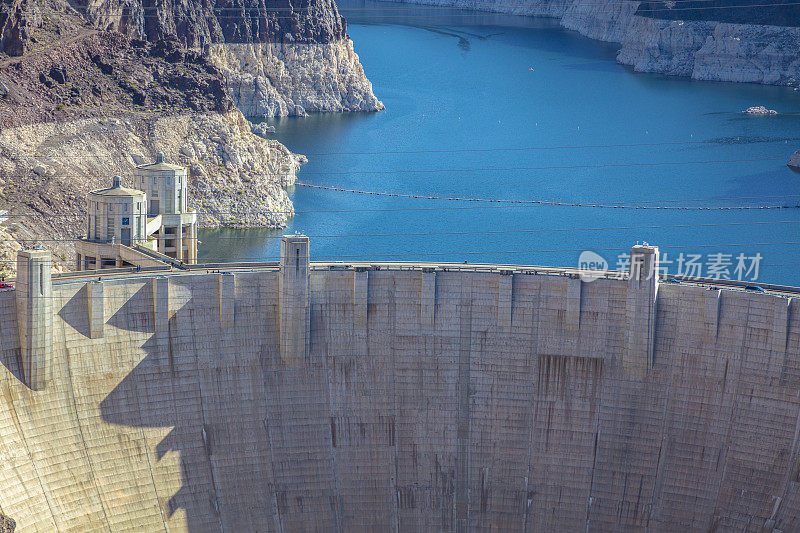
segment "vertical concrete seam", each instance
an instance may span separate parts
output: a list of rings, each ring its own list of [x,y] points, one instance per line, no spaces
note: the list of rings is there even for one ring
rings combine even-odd
[[[38,463],[32,454],[20,420],[13,403],[13,399],[9,399],[11,406],[10,413],[16,429],[36,477],[36,479],[41,490],[44,499],[47,504],[55,531],[59,532],[63,530],[59,526],[51,496],[50,491],[45,489],[42,475],[38,467]]]
[[[776,297],[774,305],[773,326],[772,348],[775,353],[785,356],[786,352],[788,339],[791,299],[785,299],[781,297]]]
[[[225,532],[225,528],[220,507],[219,496],[220,492],[217,485],[214,462],[211,452],[211,448],[208,442],[209,438],[208,425],[204,406],[203,399],[208,397],[203,387],[203,379],[198,379],[197,383],[197,387],[199,391],[198,400],[198,404],[200,415],[201,430],[199,436],[202,440],[209,471],[209,476],[215,510],[215,514],[219,523],[220,531]],[[194,345],[192,352],[194,356],[192,359],[198,376],[202,376],[198,358],[198,354],[203,352],[196,345],[198,339],[196,335],[191,338]]]
[[[95,281],[87,282],[84,287],[86,294],[86,299],[88,315],[88,327],[89,339],[104,338],[104,331],[105,319],[104,308],[105,302],[103,281]]]
[[[458,397],[457,428],[456,492],[456,532],[461,533],[469,532],[469,439],[470,417],[470,375],[472,336],[472,311],[473,299],[472,286],[473,280],[470,275],[468,282],[462,284],[461,289],[460,316],[460,342],[458,362],[458,380],[457,391]]]
[[[800,438],[800,405],[798,405],[793,438],[786,471],[783,480],[781,490],[781,496],[778,500],[783,501],[786,497],[794,477],[798,476],[798,468],[800,468],[800,458],[797,457],[798,447],[798,441]],[[770,519],[774,519],[775,514],[777,514],[780,505],[779,502],[776,506]],[[800,390],[795,398],[800,400]]]
[[[397,466],[399,455],[399,432],[396,432],[392,460],[392,470],[394,478],[394,482],[390,487],[392,494],[392,505],[393,519],[395,527],[395,533],[400,533],[399,500],[399,478]],[[391,360],[391,369],[392,367],[391,379],[393,406],[396,428],[400,417],[398,416],[397,383],[397,362],[396,343],[390,341],[389,346],[389,356]],[[391,335],[390,339],[396,338],[397,322],[396,317],[394,277],[389,278],[387,293],[387,313]]]
[[[581,309],[582,303],[582,293],[583,283],[580,278],[568,278],[566,281],[566,306],[565,304],[566,313],[567,331],[569,335],[569,340],[577,347],[579,339]]]
[[[497,307],[497,317],[498,331],[506,332],[510,331],[513,318],[513,272],[508,270],[504,270],[499,273],[498,282]]]
[[[265,397],[265,414],[267,415],[263,422],[264,424],[267,442],[269,449],[269,460],[267,465],[268,473],[270,481],[267,488],[270,492],[270,500],[273,507],[272,513],[277,533],[283,533],[283,525],[281,519],[279,507],[277,504],[277,497],[273,481],[275,480],[274,467],[275,459],[273,445],[271,435],[269,428],[269,407]]]
[[[433,327],[435,319],[436,293],[436,279],[437,275],[435,269],[426,267],[421,271],[420,292],[420,317],[421,325],[429,328]]]
[[[81,443],[82,452],[90,473],[93,484],[97,494],[98,500],[108,531],[112,530],[106,505],[104,494],[98,482],[93,463],[87,447],[85,438],[75,398],[72,370],[70,360],[70,350],[66,347],[64,351],[67,382],[67,393],[71,406]]]
[[[719,314],[720,310],[721,290],[719,289],[707,291],[705,295],[705,302],[704,317],[707,325],[712,331],[714,340],[718,337],[719,325]]]
[[[745,346],[750,319],[750,300],[748,297],[747,302],[747,308],[744,314],[745,318],[745,322],[741,330],[741,337],[737,360],[738,365],[732,374],[736,376],[736,382],[735,387],[731,393],[731,402],[722,455],[720,459],[722,468],[717,477],[716,484],[714,505],[709,524],[710,529],[721,503],[720,500],[721,496],[720,491],[726,475],[728,467],[728,453],[731,443],[731,435],[733,428],[735,412],[736,412],[739,399],[739,390],[741,386],[741,370],[744,364],[745,353]]]

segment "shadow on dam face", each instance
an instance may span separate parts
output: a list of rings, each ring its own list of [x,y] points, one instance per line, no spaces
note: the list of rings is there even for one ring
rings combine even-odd
[[[145,286],[119,308],[106,323],[119,329],[142,333],[154,332],[140,347],[144,357],[101,402],[102,417],[109,423],[139,428],[169,428],[168,433],[156,444],[153,471],[168,454],[178,454],[181,475],[179,491],[169,494],[169,488],[159,488],[156,477],[152,480],[159,500],[166,500],[162,510],[166,529],[176,513],[182,513],[178,523],[190,531],[272,531],[273,516],[269,473],[265,467],[271,459],[265,454],[268,428],[264,413],[264,393],[269,380],[260,359],[270,355],[267,342],[258,351],[258,358],[238,358],[232,331],[226,333],[219,325],[218,312],[208,299],[196,299],[194,293],[213,292],[217,287],[200,285],[177,278],[163,281],[164,292]],[[168,303],[159,309],[159,298],[168,298]],[[148,312],[155,305],[156,313]]]

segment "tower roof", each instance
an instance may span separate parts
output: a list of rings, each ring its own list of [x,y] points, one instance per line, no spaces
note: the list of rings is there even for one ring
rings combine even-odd
[[[145,196],[144,192],[136,189],[132,189],[121,186],[121,178],[118,176],[114,176],[112,187],[102,189],[94,190],[89,193],[92,195],[107,196]]]
[[[158,152],[156,162],[137,166],[136,169],[158,171],[181,170],[185,170],[185,167],[175,165],[165,162],[165,158],[163,152]]]

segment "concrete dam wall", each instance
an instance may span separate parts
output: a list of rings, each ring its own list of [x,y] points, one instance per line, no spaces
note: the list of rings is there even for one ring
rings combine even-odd
[[[626,277],[585,282],[578,277],[524,269],[491,271],[390,265],[381,267],[309,264],[307,239],[293,236],[284,240],[280,265],[223,272],[51,279],[45,253],[21,252],[18,287],[0,297],[0,513],[16,521],[17,531],[644,531],[797,531],[800,527],[800,315],[796,297],[659,282],[635,269]],[[632,263],[653,267],[653,248],[636,247]]]

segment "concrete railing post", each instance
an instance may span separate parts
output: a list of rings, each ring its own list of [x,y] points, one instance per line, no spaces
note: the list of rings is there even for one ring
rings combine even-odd
[[[504,332],[509,332],[512,324],[513,283],[513,272],[509,270],[501,270],[498,280],[497,317],[498,330]]]
[[[310,305],[309,274],[310,248],[308,236],[302,235],[294,235],[282,237],[279,282],[280,306],[280,355],[282,364],[290,366],[300,365],[305,362],[309,354],[310,338]]]
[[[657,247],[645,245],[635,245],[631,251],[626,303],[626,323],[627,327],[626,342],[623,351],[622,363],[626,374],[632,378],[639,379],[644,377],[653,365],[653,358],[659,266],[659,253]]]
[[[170,281],[169,277],[163,276],[152,278],[151,282],[153,303],[154,335],[155,345],[160,357],[165,354],[171,370],[174,370],[170,339]]]
[[[357,355],[367,355],[368,348],[367,343],[369,286],[369,271],[364,267],[356,267],[354,272],[353,295],[353,321],[354,343],[354,350]]]
[[[93,339],[102,338],[104,335],[104,286],[101,280],[86,283],[86,291],[88,315],[89,327],[89,338]]]
[[[43,390],[52,376],[52,344],[53,326],[52,303],[51,262],[50,252],[45,250],[21,250],[17,256],[16,298],[22,371],[26,384],[33,390]]]
[[[423,267],[421,275],[420,304],[420,318],[422,326],[433,327],[435,319],[436,293],[436,272],[434,268],[428,267]]]
[[[233,328],[235,321],[235,298],[236,276],[232,273],[227,273],[218,274],[218,304],[220,321],[220,325],[224,328]]]

